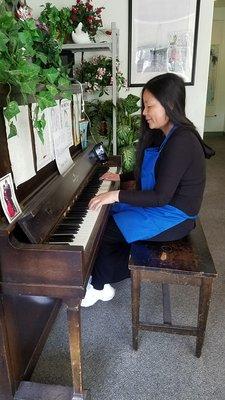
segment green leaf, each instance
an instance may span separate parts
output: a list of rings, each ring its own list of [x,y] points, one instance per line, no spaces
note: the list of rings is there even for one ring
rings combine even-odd
[[[55,85],[46,85],[46,87],[53,97],[54,97],[58,94],[58,90]]]
[[[36,119],[34,122],[34,126],[37,130],[39,137],[42,143],[44,144],[44,129],[46,125],[46,122],[43,115],[42,115],[41,119]]]
[[[13,123],[12,121],[9,126],[10,128],[10,132],[8,136],[8,139],[17,135],[17,131],[16,127]]]
[[[119,125],[119,127],[117,129],[117,142],[119,147],[123,146],[132,145],[134,138],[134,133],[132,129],[129,125]]]
[[[43,72],[47,80],[52,84],[54,84],[59,75],[59,71],[56,68],[52,67],[51,68],[43,70]]]
[[[47,56],[43,53],[41,52],[37,52],[35,55],[37,59],[40,59],[44,65],[46,65],[48,60]]]
[[[122,99],[124,106],[128,114],[129,115],[133,113],[138,111],[140,108],[141,107],[137,105],[137,102],[141,99],[137,96],[132,94],[130,94],[126,97],[128,98]]]
[[[45,108],[55,106],[56,104],[56,102],[54,98],[49,91],[41,91],[37,97],[38,101],[38,105],[39,105],[41,110],[43,111]]]
[[[10,40],[8,38],[4,33],[0,31],[0,52],[8,50],[7,49],[6,43]]]
[[[59,86],[68,87],[70,86],[70,80],[65,77],[60,77],[58,80],[58,84]]]
[[[14,26],[12,25],[16,25],[17,21],[16,20],[11,12],[8,12],[4,11],[2,15],[0,17],[0,23],[1,31],[5,31],[10,29]]]
[[[22,92],[26,94],[30,94],[31,95],[36,93],[36,81],[26,81],[24,82],[20,82],[20,87]]]
[[[23,32],[19,32],[18,35],[19,40],[25,48],[27,47],[31,47],[33,43],[32,37],[30,33],[31,32],[25,31]]]
[[[14,117],[20,112],[18,104],[16,101],[11,101],[6,107],[4,110],[4,115],[9,122],[13,117]]]
[[[122,167],[124,172],[130,172],[134,170],[136,158],[136,150],[134,146],[132,144],[131,146],[127,146],[122,148],[123,149],[119,149],[119,154],[123,155],[122,156]]]
[[[63,99],[64,98],[70,100],[72,100],[72,93],[68,91],[64,91],[60,93]]]

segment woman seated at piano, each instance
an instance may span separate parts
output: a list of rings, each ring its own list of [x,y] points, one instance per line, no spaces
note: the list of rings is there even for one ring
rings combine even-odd
[[[177,240],[187,235],[195,226],[195,221],[198,215],[202,201],[205,184],[205,160],[215,153],[204,143],[193,124],[185,115],[185,87],[182,78],[172,73],[167,73],[154,77],[145,84],[142,91],[142,117],[139,144],[137,151],[137,160],[135,174],[121,174],[105,173],[101,178],[102,180],[123,181],[135,178],[137,189],[129,191],[121,190],[112,191],[98,195],[91,199],[89,206],[89,210],[96,210],[104,204],[113,204],[107,225],[93,269],[91,283],[88,284],[85,298],[81,301],[81,306],[88,307],[94,304],[99,300],[106,301],[111,300],[115,294],[115,289],[110,285],[129,277],[128,261],[132,243],[140,240],[163,241]]]

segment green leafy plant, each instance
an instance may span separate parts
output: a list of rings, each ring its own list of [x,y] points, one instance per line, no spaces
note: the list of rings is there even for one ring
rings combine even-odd
[[[50,3],[46,3],[46,4],[40,15],[39,20],[47,26],[49,33],[52,38],[56,39],[62,43],[66,41],[71,34],[73,30],[73,22],[71,18],[71,11],[69,7],[64,7],[60,10],[55,6]]]
[[[117,123],[117,140],[118,152],[122,157],[122,168],[124,172],[128,172],[134,169],[136,157],[136,144],[138,140],[138,136],[140,125],[140,114],[136,114],[140,108],[138,104],[140,97],[130,94],[125,98],[118,99],[116,107]],[[112,153],[112,126],[113,104],[111,100],[102,101],[96,99],[91,102],[85,102],[85,110],[90,120],[91,124],[90,130],[94,141],[97,142],[103,141],[103,142],[108,154]]]
[[[113,105],[112,100],[108,100],[102,101],[96,99],[90,102],[85,102],[85,110],[87,115],[90,120],[90,129],[91,135],[95,143],[103,141],[105,147],[108,154],[111,152],[112,138],[112,125]]]
[[[117,108],[117,138],[118,152],[122,157],[122,168],[124,172],[129,172],[133,170],[135,165],[136,155],[136,144],[138,140],[138,135],[140,124],[140,115],[136,114],[140,107],[137,103],[140,101],[139,97],[131,94],[129,94],[126,98],[122,98],[118,99]]]
[[[99,98],[104,94],[108,94],[107,87],[108,86],[112,85],[112,58],[100,55],[93,57],[88,61],[84,60],[76,70],[76,76],[79,81],[87,84],[88,92],[99,91]],[[119,62],[117,59],[116,72],[116,76],[117,86],[118,90],[125,86],[125,79],[122,73],[119,69]]]
[[[9,122],[10,131],[9,138],[17,134],[13,119],[19,112],[19,104],[13,96],[13,91],[22,95],[22,104],[28,104],[28,96],[33,96],[34,100],[37,104],[35,113],[34,126],[37,128],[39,136],[42,142],[44,141],[43,132],[46,123],[41,112],[46,108],[56,105],[55,96],[71,98],[71,94],[69,93],[70,83],[66,72],[62,66],[60,57],[61,47],[49,34],[46,26],[33,19],[21,20],[17,20],[12,12],[7,10],[4,1],[0,5],[0,84],[5,85],[7,93],[6,100],[7,105],[4,111],[4,115]]]
[[[87,32],[91,40],[94,40],[94,36],[96,35],[98,28],[103,27],[102,23],[101,14],[103,10],[106,7],[99,7],[95,9],[94,8],[92,4],[92,0],[88,0],[84,2],[81,0],[76,0],[76,4],[72,6],[71,11],[71,18],[73,22],[73,27],[75,31],[79,23],[82,23],[82,31]]]

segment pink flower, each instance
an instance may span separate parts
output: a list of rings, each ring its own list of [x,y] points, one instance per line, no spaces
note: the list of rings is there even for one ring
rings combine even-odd
[[[106,72],[106,68],[99,67],[97,70],[97,71],[100,76],[104,76]]]

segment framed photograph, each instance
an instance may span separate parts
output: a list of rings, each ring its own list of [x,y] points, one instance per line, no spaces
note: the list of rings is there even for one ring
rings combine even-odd
[[[168,72],[177,74],[183,78],[186,85],[194,85],[195,65],[196,57],[198,26],[200,4],[200,0],[129,0],[129,30],[128,35],[129,39],[128,54],[128,86],[143,86],[148,80],[157,75]]]
[[[0,178],[0,198],[2,207],[4,212],[7,219],[10,223],[14,220],[21,214],[21,210],[16,198],[11,174],[8,174]]]

